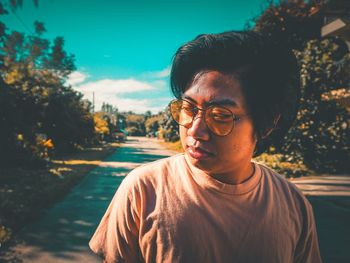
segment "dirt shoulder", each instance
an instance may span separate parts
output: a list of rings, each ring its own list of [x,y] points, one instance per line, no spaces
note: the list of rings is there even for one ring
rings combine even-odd
[[[8,246],[17,232],[23,227],[29,223],[41,217],[46,209],[50,207],[65,196],[70,190],[74,186],[83,179],[88,172],[98,166],[100,162],[113,152],[119,147],[119,143],[110,143],[101,146],[86,148],[78,152],[64,155],[53,159],[46,167],[38,169],[24,169],[18,168],[4,169],[0,169],[0,246]]]

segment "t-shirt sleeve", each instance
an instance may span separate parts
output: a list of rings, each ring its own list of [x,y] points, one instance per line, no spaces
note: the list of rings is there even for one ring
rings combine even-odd
[[[297,244],[296,249],[294,255],[294,263],[322,263],[322,260],[320,254],[317,234],[313,211],[311,205],[305,197],[304,199],[304,207],[302,208],[303,220],[303,224],[301,234]]]
[[[89,243],[90,248],[107,262],[136,262],[140,261],[140,251],[138,242],[139,222],[139,217],[136,210],[137,206],[135,198],[135,191],[126,178],[122,183],[117,191],[110,204],[98,227]]]

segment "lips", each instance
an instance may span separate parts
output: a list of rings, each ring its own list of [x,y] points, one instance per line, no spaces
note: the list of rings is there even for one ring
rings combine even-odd
[[[192,158],[200,160],[201,159],[206,159],[214,156],[215,155],[211,152],[201,147],[197,147],[190,146],[189,145],[187,149],[189,154]]]

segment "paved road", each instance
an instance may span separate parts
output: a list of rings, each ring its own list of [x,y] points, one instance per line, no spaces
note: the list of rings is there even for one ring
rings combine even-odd
[[[148,139],[140,137],[131,137],[126,143],[107,159],[101,163],[99,167],[90,172],[83,182],[73,189],[69,195],[61,202],[48,211],[45,217],[41,220],[26,228],[21,232],[20,239],[24,239],[24,243],[19,245],[14,249],[14,253],[18,261],[39,263],[88,262],[102,262],[88,249],[88,242],[97,226],[118,186],[128,172],[143,163],[153,161],[174,154],[174,152],[163,149],[154,139]]]
[[[292,180],[303,192],[311,203],[313,207],[318,233],[321,254],[325,263],[350,263],[350,176],[332,176],[322,175],[315,177],[309,177],[299,178]]]
[[[16,247],[14,251],[19,261],[44,263],[57,262],[101,262],[98,258],[90,252],[87,244],[118,186],[128,172],[142,163],[148,162],[174,154],[174,152],[164,150],[155,140],[135,137],[127,141],[123,147],[119,149],[86,177],[63,201],[52,208],[43,219],[23,230],[21,236],[25,243]],[[292,180],[307,196],[313,206],[316,220],[322,257],[325,263],[341,263],[350,262],[350,176],[320,176]]]

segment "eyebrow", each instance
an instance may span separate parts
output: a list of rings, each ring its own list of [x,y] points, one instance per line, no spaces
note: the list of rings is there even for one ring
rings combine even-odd
[[[238,105],[234,100],[230,99],[221,99],[219,100],[215,100],[204,103],[205,108],[206,107],[211,106],[227,106],[238,107]],[[188,96],[185,95],[181,97],[194,103],[194,104],[198,104],[197,103],[195,100]]]

